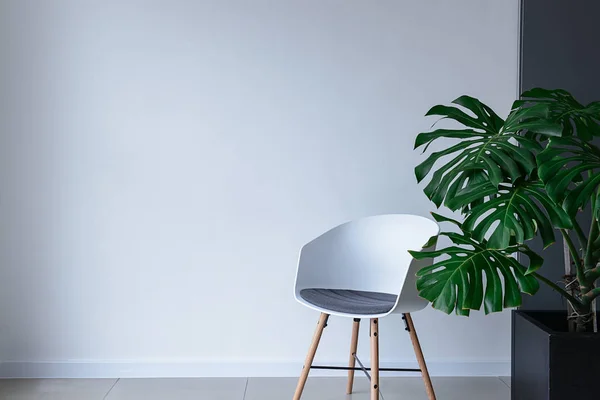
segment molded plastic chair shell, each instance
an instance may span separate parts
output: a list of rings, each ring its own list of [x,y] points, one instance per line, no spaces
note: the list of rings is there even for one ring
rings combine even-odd
[[[345,223],[334,228],[316,238],[302,247],[299,258],[295,284],[295,297],[298,302],[312,309],[329,314],[357,318],[379,318],[394,313],[408,313],[417,311],[426,307],[427,301],[419,297],[416,288],[416,273],[419,269],[432,264],[432,259],[414,260],[407,250],[420,251],[430,238],[439,233],[439,227],[435,222],[425,217],[403,214],[391,214],[368,217]],[[306,293],[318,293],[309,289],[344,291],[372,292],[397,296],[394,305],[390,304],[389,311],[372,314],[359,314],[328,309],[309,302],[300,294],[304,289]]]

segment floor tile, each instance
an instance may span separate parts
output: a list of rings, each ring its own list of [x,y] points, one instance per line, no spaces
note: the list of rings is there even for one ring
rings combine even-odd
[[[116,379],[4,379],[0,381],[0,399],[5,400],[102,400],[116,381]]]
[[[447,400],[468,400],[475,399],[498,400],[510,400],[510,390],[500,379],[491,377],[463,378],[465,377],[449,378],[432,378],[437,398]],[[356,378],[354,395],[345,395],[346,383],[346,378],[309,378],[303,394],[302,400],[333,400],[364,399],[368,398],[369,388],[368,381],[364,378]],[[297,382],[296,378],[250,378],[249,381],[245,400],[280,400],[292,397]],[[380,382],[382,392],[386,400],[428,400],[421,377],[402,378],[387,378],[383,377]]]
[[[159,378],[155,379],[120,379],[106,398],[108,400],[197,400],[201,399],[212,400],[243,400],[247,380],[244,378]]]
[[[500,378],[510,389],[511,385],[511,377],[500,377]]]

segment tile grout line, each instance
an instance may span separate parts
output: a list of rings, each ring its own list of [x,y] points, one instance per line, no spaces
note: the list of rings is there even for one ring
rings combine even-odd
[[[510,387],[507,382],[503,381],[505,380],[501,378],[503,377],[498,377],[499,380],[506,386],[510,389],[511,389],[511,385]]]
[[[106,400],[108,396],[113,389],[120,380],[122,378],[117,378],[113,384],[103,398],[103,400]]]
[[[246,381],[243,397],[242,400],[245,400],[246,399],[246,395],[249,381],[249,379],[247,376]]]

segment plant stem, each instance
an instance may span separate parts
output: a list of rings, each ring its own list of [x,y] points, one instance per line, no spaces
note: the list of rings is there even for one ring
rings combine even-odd
[[[598,235],[598,221],[593,217],[592,221],[589,234],[589,244],[586,248],[586,251],[584,261],[584,265],[586,270],[591,270],[596,266],[593,260],[593,253],[595,245],[593,245],[595,237]]]
[[[594,288],[584,295],[583,298],[585,304],[590,304],[593,300],[599,296],[600,296],[600,288]]]
[[[599,278],[600,278],[600,265],[595,265],[597,266],[591,269],[587,270],[586,270],[585,274],[586,278],[587,279],[594,282]]]
[[[545,283],[564,297],[572,304],[573,308],[577,310],[582,308],[583,306],[582,302],[563,289],[555,283],[534,271],[533,275],[539,280]]]
[[[585,235],[582,228],[576,220],[577,219],[573,218],[573,227],[577,235],[581,248],[586,249],[588,248],[588,240]],[[594,239],[590,238],[589,238],[590,242]]]
[[[591,200],[591,208],[593,219],[595,219],[594,214],[595,216],[596,205],[598,196],[600,196],[600,187],[598,187],[595,192],[595,195],[592,195]],[[591,171],[588,171],[588,179],[590,179],[594,176],[593,171],[589,170]],[[592,240],[591,237],[590,240]]]
[[[574,264],[575,262],[577,279],[581,286],[585,286],[585,271],[583,266],[581,262],[580,256],[578,253],[577,249],[574,244],[568,233],[565,229],[560,229],[561,232],[566,243],[569,248]]]

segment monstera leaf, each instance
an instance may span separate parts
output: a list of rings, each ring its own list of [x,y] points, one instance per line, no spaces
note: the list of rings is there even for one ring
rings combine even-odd
[[[576,101],[571,94],[563,90],[551,90],[536,88],[522,94],[522,100],[516,101],[513,105],[513,112],[507,120],[507,125],[520,124],[516,129],[528,129],[532,132],[548,135],[566,137],[575,135],[587,141],[591,140],[595,136],[600,136],[600,102],[594,102],[585,106]]]
[[[532,295],[539,289],[539,282],[533,274],[542,265],[543,259],[524,245],[510,247],[504,250],[490,249],[486,241],[476,241],[467,233],[443,232],[439,235],[450,239],[454,245],[435,251],[410,252],[415,259],[442,257],[431,265],[420,270],[417,274],[417,287],[420,296],[431,302],[433,307],[449,314],[454,310],[458,315],[469,315],[470,310],[479,310],[483,303],[485,313],[497,312],[505,308],[516,307],[522,304],[521,292]],[[530,265],[529,270],[510,255],[515,252],[519,252],[529,257]],[[459,222],[451,221],[460,227]]]
[[[507,248],[513,243],[521,244],[534,238],[539,231],[545,247],[555,242],[554,228],[568,229],[572,227],[571,219],[563,209],[548,197],[541,182],[519,180],[512,184],[502,184],[496,187],[487,180],[480,184],[471,186],[466,190],[462,190],[455,193],[447,200],[447,206],[452,209],[457,209],[466,204],[473,204],[477,199],[481,202],[467,212],[463,228],[470,233],[475,240],[482,241],[488,237],[488,247],[499,249]]]
[[[444,150],[431,153],[427,159],[415,168],[415,174],[418,182],[422,181],[431,171],[436,162],[444,158],[444,164],[432,174],[430,181],[424,190],[425,194],[439,207],[451,197],[452,193],[489,182],[495,187],[508,180],[514,181],[532,172],[536,166],[532,150],[541,148],[532,138],[514,133],[507,132],[503,129],[504,121],[487,106],[478,100],[468,96],[462,96],[452,102],[461,107],[437,105],[426,114],[440,116],[444,119],[451,119],[465,126],[461,129],[440,129],[419,134],[415,142],[415,149],[425,145],[425,151],[433,141],[442,138],[461,139],[459,142]],[[477,205],[479,201],[465,205],[465,210]]]
[[[600,175],[598,171],[600,167],[600,149],[592,144],[578,137],[568,137],[564,138],[552,138],[549,142],[547,148],[537,156],[538,170],[539,175],[542,180],[549,195],[565,209],[569,215],[574,216],[578,210],[584,207],[595,194],[600,184]]]

